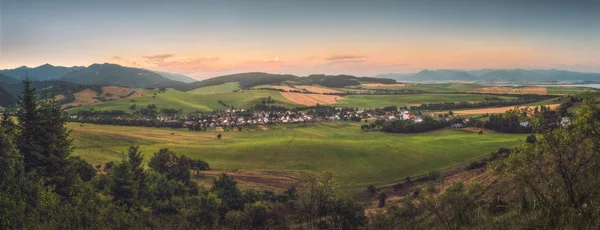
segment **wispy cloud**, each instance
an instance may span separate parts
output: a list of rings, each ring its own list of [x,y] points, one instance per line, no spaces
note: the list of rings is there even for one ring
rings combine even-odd
[[[143,58],[147,60],[145,61],[148,63],[158,65],[165,63],[166,59],[168,59],[174,56],[175,55],[169,54],[157,54],[159,55],[143,56]]]
[[[333,61],[348,60],[352,60],[363,59],[367,56],[353,55],[348,54],[344,54],[342,55],[334,55],[324,58],[326,60]]]

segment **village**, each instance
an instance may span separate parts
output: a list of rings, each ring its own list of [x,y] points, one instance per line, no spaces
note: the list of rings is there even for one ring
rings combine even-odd
[[[229,109],[221,111],[216,111],[206,114],[195,114],[177,115],[149,117],[142,117],[114,111],[111,113],[79,113],[70,116],[70,120],[76,122],[101,123],[106,123],[111,120],[115,123],[119,123],[127,125],[126,121],[136,121],[155,122],[171,127],[192,128],[205,130],[220,127],[231,127],[276,124],[290,124],[316,122],[329,122],[348,121],[377,120],[393,121],[400,120],[411,120],[418,124],[423,121],[422,115],[415,114],[406,109],[400,108],[384,111],[378,108],[368,109],[331,108],[323,111],[316,110],[299,111],[295,110],[279,111],[254,111],[242,109]],[[443,119],[438,116],[438,118],[432,113],[428,115],[437,119]]]

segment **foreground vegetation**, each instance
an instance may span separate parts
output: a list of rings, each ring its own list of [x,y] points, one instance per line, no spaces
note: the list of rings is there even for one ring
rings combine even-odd
[[[16,114],[18,122],[14,123],[6,113],[2,115],[0,132],[0,229],[287,229],[291,228],[310,229],[594,229],[600,228],[599,190],[600,180],[600,107],[595,100],[584,100],[568,124],[560,126],[538,121],[534,130],[538,135],[531,135],[515,149],[500,149],[485,160],[470,164],[466,169],[471,170],[483,167],[495,176],[486,188],[479,183],[450,182],[448,187],[419,186],[422,180],[414,181],[407,177],[405,183],[394,185],[392,189],[405,192],[398,205],[387,205],[387,191],[373,186],[366,187],[371,199],[375,198],[380,211],[365,213],[365,204],[344,192],[331,173],[305,175],[299,188],[291,187],[282,193],[240,189],[232,178],[225,174],[215,177],[210,188],[200,187],[192,178],[213,167],[212,163],[177,153],[167,148],[158,149],[148,158],[136,145],[128,145],[119,161],[94,168],[85,160],[72,154],[73,145],[63,111],[57,103],[51,100],[36,100],[36,94],[27,81]],[[443,130],[451,133],[428,133],[431,135],[414,135],[423,147],[439,142],[448,142],[436,148],[448,150],[458,143],[463,153],[474,145],[458,142],[463,139],[473,142],[490,134],[453,137],[455,131]],[[377,143],[382,146],[362,155],[376,155],[390,161],[381,151],[399,147],[392,144],[396,140]],[[335,141],[329,141],[330,145],[338,147],[350,144],[341,126],[341,132],[333,135]],[[107,141],[144,136],[144,130],[129,130]],[[151,130],[145,144],[152,144],[170,139]],[[290,150],[290,146],[276,150],[270,149],[270,158]],[[439,173],[429,173],[424,180],[444,180]],[[216,141],[235,144],[236,138],[226,139],[227,133]],[[361,171],[359,162],[344,166],[355,171]],[[302,128],[291,130],[292,140]],[[303,130],[318,136],[320,130]],[[508,196],[501,196],[503,188],[510,191]],[[310,157],[326,159],[326,153]],[[262,143],[258,146],[245,146],[250,149],[266,145]],[[437,134],[444,134],[452,138],[445,139]],[[406,140],[411,137],[394,135]],[[432,153],[436,149],[424,149]],[[436,159],[444,158],[437,153]],[[299,145],[304,149],[310,145]],[[397,167],[398,161],[392,163]]]

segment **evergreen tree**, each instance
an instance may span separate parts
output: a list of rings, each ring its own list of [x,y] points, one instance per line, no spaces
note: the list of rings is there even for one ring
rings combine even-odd
[[[111,196],[113,196],[113,201],[117,202],[120,205],[130,207],[134,207],[137,203],[138,190],[137,189],[137,181],[135,180],[135,176],[132,171],[132,167],[130,163],[126,161],[123,161],[113,168],[112,174],[113,183],[111,187]]]
[[[24,158],[25,165],[25,170],[29,172],[34,170],[41,166],[39,149],[37,145],[36,133],[40,132],[38,124],[39,120],[39,116],[37,108],[36,89],[31,87],[31,80],[27,79],[23,81],[24,87],[22,94],[18,103],[17,115],[18,121],[18,127],[17,146]]]
[[[138,200],[142,200],[146,197],[147,183],[147,176],[144,171],[143,162],[144,155],[139,150],[139,145],[137,146],[131,145],[128,149],[128,159],[130,166],[131,164],[132,171],[137,182],[138,186]]]

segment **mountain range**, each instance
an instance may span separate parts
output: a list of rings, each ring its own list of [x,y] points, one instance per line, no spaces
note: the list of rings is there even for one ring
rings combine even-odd
[[[423,70],[417,73],[411,74],[405,74],[393,73],[376,75],[375,78],[388,78],[400,81],[464,81],[487,82],[512,82],[516,83],[539,82],[600,82],[600,73],[589,73],[551,69],[547,70],[506,69],[482,69],[480,70]]]
[[[137,68],[127,67],[114,64],[105,63],[103,64],[94,64],[87,67],[79,66],[70,67],[56,66],[46,64],[32,68],[24,66],[13,69],[6,69],[0,70],[0,83],[12,83],[19,82],[27,77],[33,81],[46,81],[59,80],[82,84],[114,85],[118,85],[138,88],[143,87],[151,87],[157,84],[175,84],[176,82],[187,83],[193,82],[197,80],[184,75]]]

